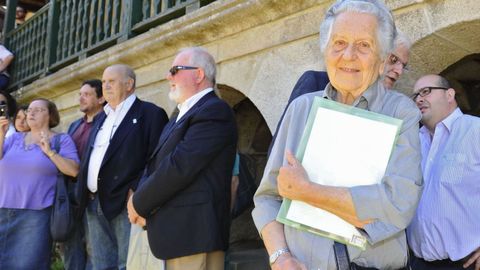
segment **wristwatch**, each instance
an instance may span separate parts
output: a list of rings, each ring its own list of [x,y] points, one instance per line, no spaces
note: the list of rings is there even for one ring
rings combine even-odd
[[[47,154],[48,157],[51,158],[56,154],[57,154],[55,150],[50,150]]]
[[[282,248],[277,250],[269,256],[269,261],[270,265],[273,265],[276,261],[281,255],[286,253],[290,253],[289,249],[286,247]]]

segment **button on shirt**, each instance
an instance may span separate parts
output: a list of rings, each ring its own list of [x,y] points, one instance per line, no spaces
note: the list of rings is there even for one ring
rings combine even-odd
[[[420,129],[420,135],[422,158],[422,168],[424,179],[424,189],[414,218],[407,231],[409,243],[415,255],[429,261],[448,259],[455,261],[464,258],[480,246],[480,202],[480,118],[463,114],[458,108],[446,118],[436,125],[433,137],[425,126]]]
[[[203,90],[192,96],[186,100],[182,103],[178,105],[179,113],[177,117],[176,122],[178,122],[181,117],[187,113],[201,98],[210,92],[213,91],[213,88],[207,88]]]
[[[88,171],[88,176],[87,185],[89,190],[93,193],[97,191],[98,185],[98,176],[102,162],[111,140],[119,126],[136,99],[136,97],[133,93],[122,102],[114,109],[108,104],[103,108],[107,116],[96,136],[92,151],[90,157]]]

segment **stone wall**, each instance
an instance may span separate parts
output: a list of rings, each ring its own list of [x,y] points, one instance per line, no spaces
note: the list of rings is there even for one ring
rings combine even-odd
[[[77,92],[83,79],[100,78],[104,67],[116,63],[124,63],[132,66],[137,72],[137,94],[140,98],[151,101],[171,112],[175,106],[167,99],[168,85],[165,76],[177,50],[187,46],[204,46],[213,54],[218,63],[218,83],[236,93],[237,99],[229,101],[233,107],[244,96],[252,101],[266,121],[270,130],[274,129],[294,84],[303,71],[310,69],[323,69],[318,44],[318,27],[325,10],[332,2],[324,0],[220,0],[209,5],[85,59],[22,88],[16,94],[22,103],[38,96],[54,99],[61,111],[62,121],[60,129],[65,130],[67,125],[80,115],[77,105]],[[480,51],[480,3],[476,0],[386,0],[387,5],[393,10],[399,28],[410,36],[414,42],[412,50],[411,65],[413,72],[400,82],[399,88],[407,93],[412,83],[420,74],[428,72],[440,72],[466,55]]]

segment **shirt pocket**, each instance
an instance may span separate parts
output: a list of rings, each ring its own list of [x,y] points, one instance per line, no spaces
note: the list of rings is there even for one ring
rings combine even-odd
[[[443,154],[440,166],[441,174],[439,175],[441,183],[446,184],[455,184],[460,183],[465,176],[467,168],[468,170],[467,163],[467,156],[462,153],[451,153],[447,154]]]

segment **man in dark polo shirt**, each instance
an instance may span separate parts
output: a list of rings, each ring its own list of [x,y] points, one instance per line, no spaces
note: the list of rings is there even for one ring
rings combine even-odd
[[[72,123],[68,129],[68,133],[72,138],[77,148],[80,159],[82,159],[86,148],[91,129],[99,112],[101,112],[105,101],[102,94],[102,82],[97,79],[91,79],[83,82],[79,92],[79,110],[84,113],[84,116]],[[89,269],[92,267],[86,262],[88,261],[85,243],[85,232],[83,224],[83,214],[80,220],[69,238],[64,244],[64,265],[66,270],[82,270]],[[74,184],[69,185],[69,190],[72,190]]]

